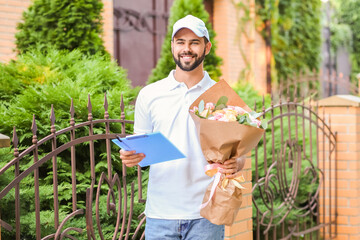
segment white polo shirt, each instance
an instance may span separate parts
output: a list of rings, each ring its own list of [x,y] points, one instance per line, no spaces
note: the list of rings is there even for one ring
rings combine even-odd
[[[146,216],[151,218],[172,219],[195,219],[200,218],[200,208],[206,188],[211,181],[211,178],[204,174],[204,168],[207,163],[202,153],[194,122],[188,112],[190,105],[205,91],[216,83],[209,76],[207,72],[204,72],[204,77],[199,83],[190,89],[183,83],[176,81],[174,77],[175,70],[172,70],[168,77],[145,87],[141,90],[138,96],[135,107],[135,114],[134,133],[143,133],[160,132],[170,140],[187,158],[155,164],[150,167],[148,186],[146,207],[145,212]]]

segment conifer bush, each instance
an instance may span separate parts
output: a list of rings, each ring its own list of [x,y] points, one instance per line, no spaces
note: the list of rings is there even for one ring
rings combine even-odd
[[[121,93],[124,97],[126,120],[133,120],[133,103],[139,89],[133,89],[127,77],[126,71],[106,56],[99,54],[85,57],[80,50],[68,51],[49,48],[45,51],[36,49],[20,55],[17,59],[6,64],[1,64],[0,85],[0,132],[8,136],[12,136],[13,125],[17,128],[20,152],[32,145],[32,134],[31,127],[33,114],[35,116],[38,129],[37,134],[39,140],[50,134],[51,125],[50,120],[51,107],[53,103],[56,119],[55,126],[57,131],[69,127],[70,117],[69,109],[72,97],[74,102],[76,123],[85,122],[88,116],[87,103],[89,93],[91,97],[93,119],[104,119],[104,93],[107,93],[109,107],[108,111],[111,119],[119,119],[121,114],[120,107]],[[40,173],[40,180],[42,236],[55,232],[54,225],[52,174],[52,161],[44,163],[39,169]],[[21,181],[21,236],[25,239],[35,239],[34,192],[34,176],[30,175]],[[71,167],[69,150],[57,155],[59,187],[60,217],[61,222],[71,211]],[[78,207],[85,209],[85,191],[90,185],[89,147],[87,142],[76,146]],[[14,226],[14,196],[11,191],[5,198],[0,201],[0,206],[2,219]],[[107,172],[105,141],[95,141],[96,171],[96,183],[100,172]],[[115,227],[111,224],[115,217],[106,215],[106,206],[102,206],[100,214],[109,225],[104,224],[103,231],[106,239],[110,239]],[[122,167],[118,152],[119,148],[112,144],[113,171],[121,175]],[[13,158],[13,151],[9,148],[2,148],[0,152],[0,169]],[[65,227],[78,227],[85,230],[85,216],[72,219]],[[0,188],[5,187],[13,177],[13,170],[0,176]],[[21,159],[20,171],[24,171],[32,164],[33,160],[31,154],[26,158]],[[57,136],[57,147],[69,141],[70,136],[66,134]],[[38,149],[40,157],[51,151],[50,143]],[[94,125],[94,132],[98,134],[105,133],[104,124]],[[88,128],[80,128],[76,130],[76,137],[88,135]],[[1,235],[6,239],[14,239],[14,233],[3,230]],[[110,124],[111,132],[121,132],[120,124]],[[135,204],[135,217],[143,211],[143,204]],[[128,176],[134,178],[136,174],[135,170],[129,169]],[[106,194],[101,199],[101,204],[106,203]],[[127,126],[126,132],[132,133],[131,126]],[[83,233],[81,237],[87,236]]]
[[[210,53],[205,57],[204,65],[204,69],[208,72],[210,76],[213,80],[218,81],[221,75],[220,66],[222,62],[221,58],[215,54],[216,44],[215,38],[215,33],[209,21],[209,15],[205,9],[204,5],[202,0],[175,0],[171,8],[170,13],[168,24],[167,34],[162,45],[161,56],[151,74],[148,80],[148,83],[152,83],[162,79],[168,76],[169,72],[175,68],[175,64],[172,56],[171,47],[171,41],[172,27],[175,22],[180,19],[190,14],[199,18],[203,20],[208,30],[212,46]]]
[[[102,0],[35,0],[23,14],[23,22],[18,25],[18,32],[15,36],[18,51],[22,53],[28,51],[32,48],[37,45],[44,49],[48,49],[49,45],[53,45],[58,49],[65,49],[72,50],[77,49],[86,54],[106,53],[101,36],[102,32],[102,18],[101,14],[103,7]]]

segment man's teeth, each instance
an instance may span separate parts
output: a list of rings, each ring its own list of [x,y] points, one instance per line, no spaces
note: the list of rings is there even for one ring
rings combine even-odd
[[[192,56],[183,56],[181,57],[185,60],[189,60],[192,59]]]

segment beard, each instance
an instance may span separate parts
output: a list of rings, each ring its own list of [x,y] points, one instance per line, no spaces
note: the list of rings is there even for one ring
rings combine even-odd
[[[204,60],[205,56],[206,48],[204,48],[204,52],[203,53],[199,58],[197,54],[192,54],[191,52],[187,52],[180,54],[179,53],[176,59],[173,53],[173,58],[176,64],[181,70],[186,71],[191,71],[198,67]],[[192,63],[181,63],[181,59],[180,61],[182,55],[186,55],[194,57],[195,61],[195,62],[191,64]]]

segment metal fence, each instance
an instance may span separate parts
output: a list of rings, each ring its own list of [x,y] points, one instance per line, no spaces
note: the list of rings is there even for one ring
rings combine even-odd
[[[33,145],[20,153],[18,147],[18,138],[15,127],[13,133],[14,158],[0,170],[0,177],[12,172],[13,177],[8,185],[1,187],[0,198],[1,207],[13,208],[14,215],[9,216],[1,215],[0,224],[4,236],[10,239],[22,239],[27,230],[22,228],[22,213],[20,209],[24,209],[24,205],[33,204],[36,239],[61,239],[65,238],[76,239],[77,237],[91,239],[111,239],[126,239],[136,239],[143,238],[142,227],[145,220],[145,215],[135,216],[133,211],[136,194],[140,205],[145,202],[142,196],[142,180],[141,169],[138,167],[138,191],[135,195],[135,182],[128,183],[127,170],[124,164],[121,169],[114,170],[111,146],[111,140],[118,135],[122,137],[126,136],[125,129],[125,124],[133,124],[133,121],[125,120],[124,106],[123,99],[121,99],[121,119],[110,119],[108,112],[108,102],[105,94],[104,106],[105,112],[103,120],[93,120],[90,96],[88,102],[88,121],[75,124],[73,100],[70,109],[71,117],[69,127],[57,131],[55,125],[55,116],[53,106],[51,110],[51,134],[40,140],[37,139],[37,127],[34,115],[32,127],[32,141]],[[59,155],[70,155],[71,175],[70,181],[71,195],[67,199],[72,202],[71,208],[65,213],[59,209],[65,200],[59,201],[59,189],[65,182],[59,182],[59,175],[61,171],[58,164]],[[102,172],[95,169],[96,156],[94,142],[105,141],[107,162],[105,167],[108,172]],[[47,164],[52,164],[52,196],[40,191],[45,176],[41,167]],[[23,180],[27,177],[33,178],[34,199],[24,199],[21,194]],[[84,188],[82,182],[77,173],[77,169],[86,164],[90,164],[90,184]],[[77,145],[87,142],[89,159],[77,159],[76,154]],[[44,236],[42,229],[48,223],[53,223],[53,233]],[[104,124],[105,133],[94,134],[94,125]],[[121,133],[111,133],[110,124],[121,124]],[[67,143],[57,146],[57,139],[65,134],[69,139]],[[103,229],[104,225],[112,224],[113,233],[105,235]],[[82,221],[87,233],[83,233],[83,229],[74,227],[73,221]],[[39,155],[39,148],[46,148],[47,144],[51,146],[50,152]],[[77,131],[86,128],[89,134],[85,136],[76,135]],[[49,217],[41,217],[41,213],[48,210],[54,213]],[[53,206],[45,206],[48,198],[53,198]],[[133,219],[139,217],[140,222],[137,226],[133,226]],[[31,163],[26,159],[32,158]],[[10,197],[14,201],[9,201]]]
[[[272,86],[272,91],[274,94],[274,96],[285,95],[291,96],[291,100],[293,100],[292,96],[298,96],[300,99],[312,97],[314,99],[320,99],[335,95],[342,95],[346,94],[351,95],[360,95],[360,78],[355,82],[351,81],[349,77],[345,77],[342,73],[338,73],[334,71],[332,73],[326,72],[316,72],[315,69],[312,73],[300,74],[289,78],[285,80],[280,80],[280,84]],[[279,99],[275,97],[276,101]]]
[[[115,169],[115,160],[119,154],[113,150],[111,140],[117,135],[126,136],[125,128],[127,124],[132,125],[133,121],[125,120],[124,104],[121,100],[121,119],[110,119],[108,112],[108,103],[105,95],[104,106],[105,111],[104,119],[93,120],[90,96],[88,102],[88,121],[76,124],[74,117],[75,113],[73,103],[70,109],[71,116],[69,127],[56,131],[54,108],[51,109],[51,134],[38,141],[37,126],[34,116],[32,130],[32,145],[20,153],[18,147],[18,138],[15,127],[13,136],[14,158],[0,170],[0,177],[11,176],[7,185],[1,187],[0,202],[2,209],[5,205],[7,212],[15,212],[6,216],[2,214],[0,222],[4,236],[14,236],[10,239],[22,239],[28,229],[23,229],[21,209],[30,204],[33,211],[36,239],[86,238],[91,239],[143,239],[145,216],[134,212],[136,203],[143,206],[143,176],[140,167],[132,179],[136,180],[139,190],[135,192],[135,181],[129,183],[128,169],[119,163],[121,169]],[[254,239],[310,239],[331,238],[336,235],[336,183],[334,178],[336,173],[336,153],[336,136],[311,101],[307,104],[288,99],[284,102],[279,95],[279,102],[275,105],[273,100],[267,110],[263,101],[262,116],[268,120],[269,126],[261,142],[254,152],[253,163],[253,179]],[[70,189],[67,201],[59,200],[59,195],[64,193],[63,182],[59,182],[59,175],[65,171],[58,162],[68,154],[71,176],[67,185]],[[97,169],[95,163],[99,161],[95,149],[100,141],[105,142],[106,163],[103,168]],[[22,194],[24,180],[29,177],[33,179],[34,199],[23,199]],[[77,174],[78,169],[87,164],[89,165],[89,179],[85,185]],[[52,194],[46,194],[40,191],[45,177],[51,176]],[[78,145],[85,143],[88,147],[88,159],[77,159]],[[111,124],[121,124],[121,130],[118,134],[111,131]],[[52,224],[53,233],[46,234],[43,230],[46,224]],[[66,134],[69,141],[60,145],[57,140]],[[96,125],[103,125],[104,132],[94,131]],[[50,217],[42,217],[41,213],[47,210],[51,212]],[[85,137],[77,133],[82,129],[86,129],[88,133]],[[70,202],[70,206],[65,213],[62,205]],[[44,174],[44,168],[47,164],[51,174]],[[83,222],[82,228],[73,226],[75,222]],[[49,148],[47,152],[38,150]],[[53,201],[49,205],[49,197]],[[104,225],[108,231],[105,234]],[[109,225],[112,230],[109,234]]]
[[[256,147],[253,165],[253,197],[254,227],[253,232],[255,240],[266,239],[329,239],[336,236],[337,199],[336,190],[336,135],[332,132],[330,127],[319,114],[311,99],[308,103],[295,101],[291,102],[289,97],[284,103],[281,96],[278,105],[272,101],[269,108],[262,107],[263,117],[268,120],[269,128],[263,136],[263,142]]]

